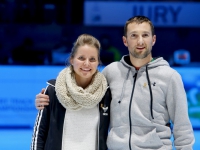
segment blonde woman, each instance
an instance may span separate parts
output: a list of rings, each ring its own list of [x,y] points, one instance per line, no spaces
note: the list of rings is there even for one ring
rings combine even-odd
[[[107,150],[106,142],[110,116],[110,109],[111,94],[104,75],[99,72],[97,68],[100,63],[100,42],[94,37],[87,34],[82,34],[77,39],[72,49],[69,61],[71,64],[60,72],[55,80],[48,80],[48,86],[45,91],[45,94],[48,95],[50,101],[48,106],[38,112],[35,123],[32,139],[31,150],[97,150],[95,149],[103,150]]]

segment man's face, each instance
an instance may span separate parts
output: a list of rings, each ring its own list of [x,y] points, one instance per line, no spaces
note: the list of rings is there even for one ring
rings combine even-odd
[[[155,44],[156,38],[155,34],[153,37],[150,25],[147,23],[145,22],[140,24],[132,23],[127,26],[127,37],[123,36],[123,42],[126,47],[128,47],[129,53],[130,53],[130,57],[138,58],[139,59],[143,59],[149,56],[149,58],[151,53],[152,47]]]

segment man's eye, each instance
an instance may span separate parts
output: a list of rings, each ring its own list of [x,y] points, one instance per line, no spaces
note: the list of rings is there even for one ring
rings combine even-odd
[[[148,34],[144,34],[143,37],[148,37],[149,35]]]
[[[136,34],[131,34],[131,37],[136,37]]]

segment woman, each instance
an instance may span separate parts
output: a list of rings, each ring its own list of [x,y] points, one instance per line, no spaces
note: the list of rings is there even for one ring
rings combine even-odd
[[[104,76],[97,69],[100,62],[100,44],[98,40],[92,36],[87,34],[81,34],[74,44],[70,57],[70,65],[61,71],[55,80],[48,80],[48,86],[46,89],[45,94],[49,96],[50,102],[44,109],[39,111],[35,123],[31,146],[31,150],[80,150],[93,150],[98,149],[103,150],[107,150],[106,142],[110,116],[109,111],[111,98],[111,94]]]

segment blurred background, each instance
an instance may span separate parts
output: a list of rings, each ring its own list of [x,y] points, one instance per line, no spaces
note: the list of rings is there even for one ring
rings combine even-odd
[[[195,134],[196,142],[194,146],[194,150],[199,150],[200,146],[200,45],[200,20],[199,16],[200,12],[200,1],[196,0],[184,0],[180,1],[174,0],[165,0],[161,1],[151,0],[92,0],[0,0],[0,98],[0,150],[26,150],[30,149],[32,131],[37,111],[34,106],[35,96],[42,88],[46,87],[46,82],[48,79],[55,78],[60,70],[64,68],[73,43],[80,34],[85,33],[91,34],[100,40],[102,45],[101,54],[101,58],[103,65],[101,69],[108,64],[114,61],[118,61],[123,55],[128,54],[128,50],[123,44],[122,40],[123,32],[123,27],[126,21],[133,16],[138,15],[145,15],[151,19],[155,27],[155,31],[157,39],[152,51],[153,57],[161,56],[169,62],[171,66],[181,74],[187,95],[189,116],[192,123]]]

